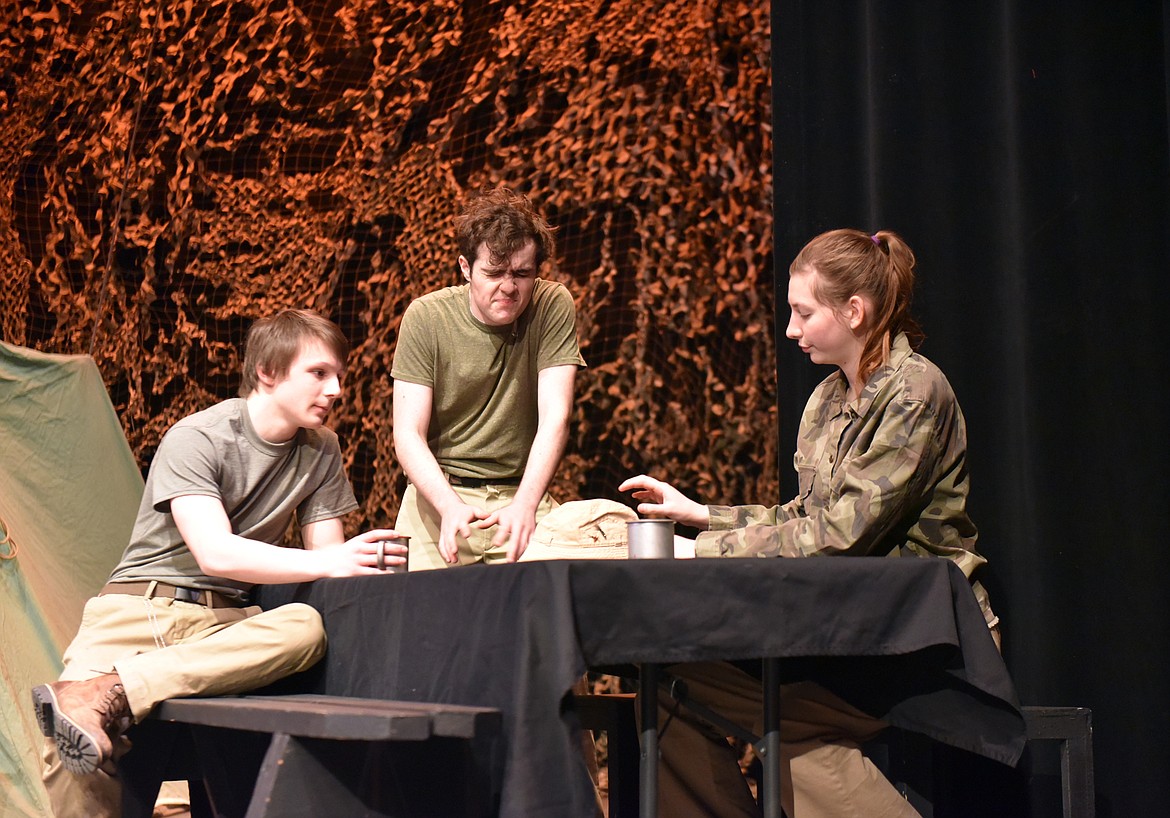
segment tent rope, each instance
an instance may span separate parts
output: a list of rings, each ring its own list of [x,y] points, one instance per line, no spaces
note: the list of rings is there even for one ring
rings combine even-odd
[[[1,517],[0,520],[0,559],[7,560],[15,559],[19,553],[19,549],[15,541],[11,537],[9,529],[7,525]]]

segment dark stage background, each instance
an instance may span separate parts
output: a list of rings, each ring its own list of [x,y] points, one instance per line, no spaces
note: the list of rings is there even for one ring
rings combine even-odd
[[[918,254],[921,286],[916,303],[927,334],[923,351],[948,373],[968,418],[973,512],[991,568],[987,583],[1005,624],[1005,652],[1024,704],[1085,705],[1093,708],[1099,817],[1165,815],[1170,801],[1170,596],[1167,592],[1167,403],[1170,357],[1165,340],[1170,230],[1167,112],[1169,4],[1162,2],[839,2],[778,0],[772,4],[775,76],[777,279],[782,289],[788,261],[810,235],[842,225],[900,230]],[[824,374],[779,340],[780,451],[788,453],[805,395]],[[780,470],[784,495],[794,489],[790,467]]]

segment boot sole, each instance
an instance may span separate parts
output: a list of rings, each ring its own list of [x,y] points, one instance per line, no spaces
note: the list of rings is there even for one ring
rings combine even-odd
[[[63,766],[70,772],[77,775],[90,775],[105,761],[95,738],[59,710],[55,692],[50,685],[41,685],[34,688],[32,692],[34,707],[42,733],[55,741],[57,752]]]
[[[53,710],[54,695],[48,685],[41,685],[33,688],[32,695],[34,710],[41,733],[47,738],[52,738],[54,721]]]

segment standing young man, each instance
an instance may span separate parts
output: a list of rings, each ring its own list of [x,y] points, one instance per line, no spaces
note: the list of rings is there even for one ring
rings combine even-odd
[[[575,374],[585,363],[578,350],[574,301],[564,285],[537,278],[542,263],[555,252],[552,231],[526,198],[502,187],[474,199],[455,222],[463,284],[427,294],[410,304],[401,322],[394,361],[394,442],[397,456],[409,480],[395,528],[411,538],[410,571],[478,562],[515,561],[523,553],[538,520],[556,504],[546,492],[567,442]]]
[[[323,655],[327,639],[317,611],[298,602],[267,611],[246,604],[253,584],[300,582],[319,578],[377,574],[379,541],[395,535],[391,530],[372,530],[346,541],[341,517],[358,506],[342,465],[337,436],[323,424],[339,391],[349,345],[336,325],[314,313],[298,309],[257,321],[247,336],[241,395],[181,420],[164,435],[152,462],[130,543],[100,594],[87,602],[80,629],[65,654],[60,681],[33,689],[33,701],[46,740],[44,778],[56,816],[119,816],[122,792],[113,763],[129,746],[122,733],[166,698],[240,693],[311,667]],[[295,517],[305,549],[279,547]],[[385,545],[390,565],[404,563],[404,547]]]

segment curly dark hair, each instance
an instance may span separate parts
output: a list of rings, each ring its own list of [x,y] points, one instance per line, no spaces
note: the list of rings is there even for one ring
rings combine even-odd
[[[556,251],[553,230],[535,210],[528,198],[504,187],[487,191],[470,200],[456,220],[456,237],[459,251],[470,263],[474,263],[481,245],[487,245],[491,263],[498,264],[517,252],[530,240],[535,244],[535,262],[537,268]]]

